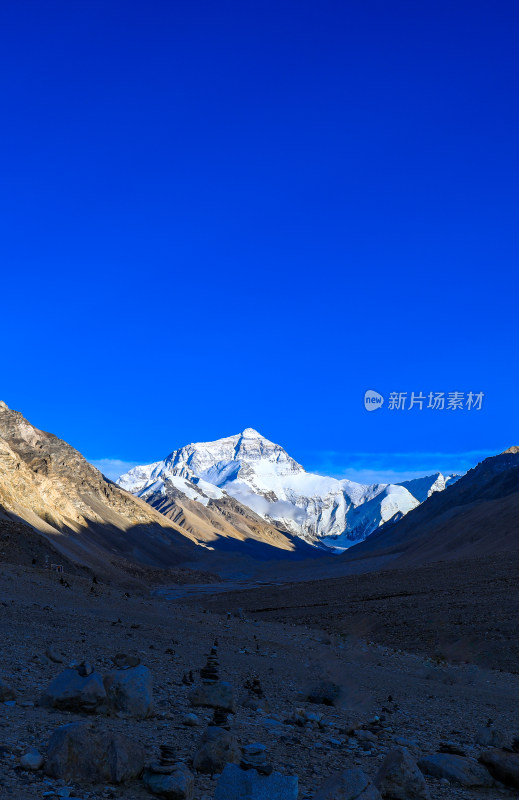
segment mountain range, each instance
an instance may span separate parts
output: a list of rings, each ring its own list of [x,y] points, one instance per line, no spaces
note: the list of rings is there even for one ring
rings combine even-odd
[[[186,580],[193,581],[196,571],[229,577],[257,575],[268,581],[289,575],[296,580],[392,567],[410,568],[431,562],[515,552],[519,549],[519,448],[515,447],[481,462],[463,476],[448,480],[439,474],[400,483],[367,485],[308,473],[280,447],[251,429],[215,442],[192,444],[171,453],[165,460],[131,470],[116,483],[107,479],[67,442],[35,427],[19,413],[0,403],[0,559],[40,565],[44,562],[65,563],[68,569],[88,569],[110,576],[181,570],[190,572]]]
[[[402,517],[432,494],[442,491],[459,476],[445,477],[440,473],[397,484],[379,484],[365,485],[349,480],[309,473],[280,446],[268,440],[251,427],[238,434],[214,441],[191,444],[174,451],[163,460],[134,468],[119,478],[117,484],[175,519],[174,507],[180,501],[188,499],[211,509],[220,507],[232,498],[267,522],[299,537],[309,543],[343,549],[363,540],[389,520]]]

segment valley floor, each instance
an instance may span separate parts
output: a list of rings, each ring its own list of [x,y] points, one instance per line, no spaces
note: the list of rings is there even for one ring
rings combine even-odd
[[[471,663],[484,667],[519,674],[519,636],[517,622],[519,615],[519,552],[481,558],[441,562],[418,568],[380,571],[311,581],[276,584],[220,595],[208,594],[190,601],[198,607],[222,613],[228,608],[242,607],[253,620],[272,621],[323,628],[329,633],[347,637],[352,636],[432,658],[439,662]],[[193,585],[189,593],[195,598],[198,590]]]
[[[258,676],[270,702],[271,714],[254,712],[239,705],[232,727],[241,744],[264,742],[275,769],[300,776],[300,798],[310,798],[327,775],[358,765],[372,778],[397,737],[403,737],[418,754],[435,753],[440,742],[451,742],[475,758],[482,749],[475,745],[476,732],[491,719],[510,739],[518,733],[519,675],[485,669],[472,663],[453,665],[445,662],[417,631],[429,613],[431,631],[440,619],[450,619],[445,606],[452,605],[461,615],[462,605],[476,590],[476,578],[467,578],[466,593],[439,594],[433,603],[431,592],[440,585],[433,582],[434,569],[415,578],[402,589],[380,574],[337,580],[327,586],[265,587],[252,591],[167,600],[103,585],[90,592],[90,578],[66,575],[71,588],[61,585],[56,575],[27,567],[3,566],[0,571],[0,676],[18,691],[16,706],[0,706],[0,797],[31,800],[60,787],[58,782],[18,769],[18,756],[29,744],[44,752],[51,731],[80,716],[31,706],[61,667],[43,656],[49,644],[64,654],[64,661],[88,659],[94,666],[107,669],[115,652],[135,653],[154,672],[156,716],[140,723],[96,716],[96,725],[122,731],[144,743],[150,760],[157,757],[159,744],[172,743],[186,762],[194,756],[211,712],[195,709],[201,723],[199,727],[184,728],[181,717],[190,709],[182,673],[201,668],[216,636],[219,640],[220,678],[231,681],[239,695],[247,679]],[[505,789],[462,789],[428,778],[433,800],[493,800],[518,794]],[[108,797],[133,800],[150,797],[138,781],[119,787],[71,787],[71,796],[92,800]],[[345,694],[342,709],[303,702],[297,696],[324,678],[340,684]],[[504,611],[489,608],[491,586],[500,587],[504,577],[496,565],[481,593],[481,607],[474,596],[472,608],[484,631],[494,615],[505,632]],[[378,715],[383,727],[372,746],[347,733],[348,729],[371,722]],[[301,727],[283,723],[298,707],[323,715],[322,725],[310,722]],[[197,773],[195,800],[211,800],[217,781]],[[499,666],[516,670],[517,663],[512,659]],[[243,619],[233,615],[242,606]],[[516,611],[511,599],[510,615]]]

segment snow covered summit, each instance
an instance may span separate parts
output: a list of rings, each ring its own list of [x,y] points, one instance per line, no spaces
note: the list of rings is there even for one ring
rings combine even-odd
[[[365,538],[382,524],[397,515],[402,516],[418,505],[431,493],[445,488],[446,480],[440,473],[401,484],[380,484],[368,485],[309,473],[280,446],[268,440],[254,429],[248,427],[241,433],[211,442],[194,443],[174,451],[165,459],[149,465],[135,467],[116,481],[121,487],[147,500],[164,490],[164,482],[169,481],[176,489],[206,505],[211,501],[216,502],[226,493],[267,520],[282,524],[290,531],[310,542],[323,541],[327,544],[346,547]]]

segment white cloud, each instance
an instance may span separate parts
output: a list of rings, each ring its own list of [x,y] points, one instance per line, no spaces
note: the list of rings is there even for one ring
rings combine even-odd
[[[139,462],[130,462],[117,459],[104,458],[100,459],[89,459],[90,463],[100,471],[108,478],[115,481],[123,474],[134,467],[138,466]]]
[[[272,519],[286,518],[291,519],[300,524],[304,522],[306,516],[304,511],[291,503],[287,501],[280,500],[273,502],[269,501],[261,495],[254,493],[247,485],[237,483],[225,487],[228,492],[240,502],[247,506],[260,515],[269,515]]]

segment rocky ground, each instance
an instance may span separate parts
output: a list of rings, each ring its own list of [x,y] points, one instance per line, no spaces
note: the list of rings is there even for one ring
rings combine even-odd
[[[49,737],[62,724],[91,719],[93,730],[123,733],[144,746],[148,761],[157,761],[161,744],[175,747],[178,759],[195,772],[194,800],[213,800],[219,776],[194,771],[192,766],[213,711],[190,706],[189,695],[194,686],[183,683],[183,676],[192,669],[195,687],[200,685],[199,671],[216,639],[219,677],[231,683],[238,698],[236,715],[230,715],[231,731],[241,747],[262,742],[275,771],[299,777],[299,798],[312,798],[327,776],[358,766],[372,779],[389,751],[404,744],[415,758],[450,749],[475,759],[485,747],[477,743],[478,733],[490,719],[509,744],[518,733],[519,675],[486,669],[473,663],[452,665],[434,653],[397,651],[379,641],[317,625],[292,612],[285,620],[262,619],[260,614],[238,610],[236,597],[218,595],[218,608],[207,610],[208,602],[167,601],[139,591],[92,583],[90,577],[66,574],[63,585],[57,575],[31,567],[3,566],[0,572],[0,678],[16,691],[16,699],[0,703],[0,797],[21,800],[46,797],[113,798],[136,800],[151,796],[140,779],[118,785],[83,785],[48,777],[43,770],[24,770],[19,759],[32,746],[46,757]],[[100,673],[110,670],[116,652],[135,656],[153,672],[155,713],[148,719],[132,720],[99,714],[87,715],[37,706],[38,698],[68,663],[86,660]],[[426,777],[432,800],[517,797],[517,792],[499,784],[485,788],[463,787],[442,778]],[[241,704],[248,696],[245,683],[259,678],[269,707],[256,710]],[[317,686],[324,693],[341,689],[332,706],[310,702],[306,699]],[[334,685],[325,690],[322,681]]]

